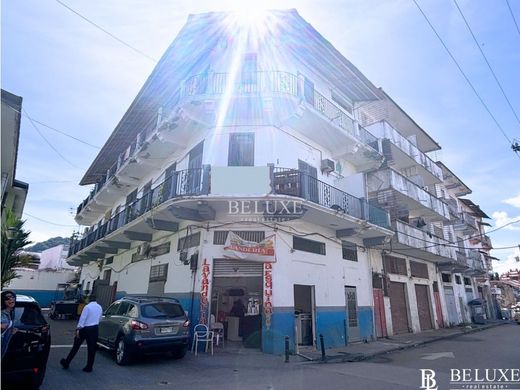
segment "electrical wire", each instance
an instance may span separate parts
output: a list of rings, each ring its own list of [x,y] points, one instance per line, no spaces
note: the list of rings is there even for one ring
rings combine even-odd
[[[496,118],[491,111],[470,80],[462,68],[437,31],[433,25],[416,0],[412,0],[417,7],[436,36],[441,43],[445,50],[453,61],[464,78],[480,102],[494,122],[502,134],[506,139],[511,146],[512,142]],[[520,159],[520,154],[516,154],[519,159]]]
[[[60,157],[66,162],[73,167],[77,169],[81,169],[66,158],[52,145],[42,133],[36,125],[32,119],[22,107],[23,112],[29,120],[31,124],[37,132],[51,148],[52,149],[56,152],[56,154]]]
[[[489,69],[508,105],[515,117],[520,126],[520,119],[516,111],[513,107],[497,76],[490,63],[481,46],[478,42],[475,35],[468,22],[464,14],[457,1],[458,0],[453,0],[454,3],[460,14],[474,41]]]
[[[78,227],[75,225],[71,225],[59,224],[43,219],[32,215],[24,211],[23,214],[38,220],[52,225],[66,227]]]
[[[520,36],[520,29],[518,24],[511,7],[508,0],[506,0],[506,3],[508,7],[510,13],[514,23],[517,31]]]
[[[58,3],[84,20],[90,24],[103,32],[120,43],[134,51],[142,56],[155,63],[159,62],[150,56],[119,38],[99,25],[92,21],[73,9],[71,7],[59,0],[54,0]]]

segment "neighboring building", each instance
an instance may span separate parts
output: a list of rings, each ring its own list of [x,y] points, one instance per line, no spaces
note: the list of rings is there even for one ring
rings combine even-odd
[[[454,217],[448,208],[442,168],[425,155],[440,146],[385,93],[377,88],[294,10],[270,12],[266,20],[272,28],[267,33],[238,24],[231,14],[212,13],[192,16],[171,45],[84,176],[80,184],[94,186],[89,196],[77,208],[76,222],[87,226],[82,237],[75,238],[69,250],[69,264],[82,265],[81,282],[86,290],[92,288],[105,307],[114,297],[130,293],[166,294],[180,299],[194,323],[208,322],[211,317],[228,323],[228,337],[270,353],[282,353],[286,334],[291,339],[291,348],[314,346],[320,333],[328,347],[409,331],[416,332],[449,324],[441,268],[466,279],[466,270],[472,272],[463,288],[476,296],[475,265],[467,262],[469,251],[461,232],[460,248],[451,221]],[[246,307],[245,318],[238,318],[233,306],[240,299]],[[469,297],[466,293],[453,323],[465,321],[461,314]],[[459,260],[457,248],[465,253]]]
[[[77,269],[69,265],[66,260],[68,256],[69,246],[61,244],[42,251],[40,255],[40,260],[39,269],[52,269],[56,270],[65,269]]]
[[[16,179],[16,169],[20,129],[20,124],[22,105],[22,98],[2,89],[1,92],[1,184],[1,194],[2,216],[4,215],[4,209],[10,209],[19,218],[21,218],[27,195],[29,185]]]
[[[511,268],[511,270],[500,275],[500,280],[513,281],[519,282],[520,284],[520,272],[518,269],[512,270]]]

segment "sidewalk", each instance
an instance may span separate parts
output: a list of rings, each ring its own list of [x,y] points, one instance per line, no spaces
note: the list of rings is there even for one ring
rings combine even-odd
[[[290,362],[300,362],[309,361],[322,363],[333,362],[355,362],[369,359],[377,356],[396,351],[412,348],[429,343],[441,340],[448,339],[475,332],[510,323],[510,321],[502,320],[490,320],[482,325],[474,324],[462,326],[425,331],[416,334],[410,333],[402,334],[365,343],[353,343],[347,346],[338,348],[327,349],[325,339],[325,358],[323,361],[321,351],[313,348],[301,347],[298,356],[290,355]]]

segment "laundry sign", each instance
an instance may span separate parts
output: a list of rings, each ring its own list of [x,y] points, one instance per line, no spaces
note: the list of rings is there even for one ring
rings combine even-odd
[[[268,236],[262,241],[257,243],[257,242],[248,241],[243,239],[231,231],[228,234],[224,248],[224,257],[234,259],[239,259],[251,261],[266,262],[276,262],[274,245],[275,243],[275,235]]]

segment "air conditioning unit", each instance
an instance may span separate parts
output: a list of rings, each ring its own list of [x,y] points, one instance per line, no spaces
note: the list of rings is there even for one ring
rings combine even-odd
[[[335,169],[335,162],[329,159],[324,159],[322,160],[321,161],[321,171],[324,172],[329,173],[334,171]]]

